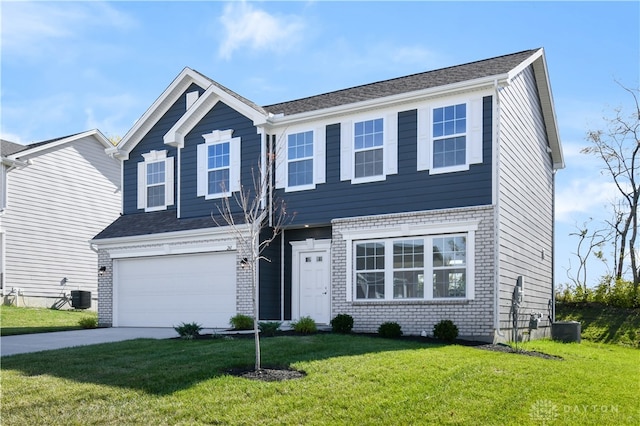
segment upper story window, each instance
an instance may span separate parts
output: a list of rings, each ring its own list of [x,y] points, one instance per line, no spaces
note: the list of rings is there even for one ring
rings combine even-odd
[[[482,112],[483,98],[478,98],[467,99],[461,97],[447,102],[443,102],[418,109],[417,170],[429,170],[431,174],[454,172],[468,170],[471,164],[479,164],[483,162],[483,139]]]
[[[314,152],[313,141],[313,131],[306,131],[306,132],[291,134],[287,136],[287,186],[291,187],[313,185],[313,156]]]
[[[433,168],[452,167],[466,164],[466,104],[451,105],[433,109]]]
[[[361,183],[385,180],[387,175],[397,174],[397,112],[393,111],[386,114],[370,117],[357,117],[352,121],[341,121],[340,152],[341,169],[340,173],[341,180],[349,180],[353,183]]]
[[[383,175],[383,167],[384,163],[383,150],[384,135],[383,128],[383,119],[379,119],[357,122],[354,125],[354,178],[361,178]]]
[[[294,127],[284,134],[276,135],[275,173],[276,177],[275,185],[277,189],[284,188],[286,192],[301,191],[313,189],[319,184],[325,183],[326,175],[326,132],[325,125],[309,128],[305,126]]]
[[[167,150],[155,151],[155,150],[142,155],[145,161],[138,163],[138,208],[147,211],[154,211],[163,210],[174,203],[173,197],[174,185],[173,176],[174,162],[173,157],[167,157]]]
[[[229,129],[224,131],[216,130],[208,134],[203,135],[205,142],[197,146],[197,195],[210,199],[226,197],[240,189],[240,174],[241,138],[232,136],[233,130]]]
[[[207,170],[208,194],[214,194],[226,192],[229,190],[229,180],[230,158],[229,142],[224,142],[220,143],[207,145]]]

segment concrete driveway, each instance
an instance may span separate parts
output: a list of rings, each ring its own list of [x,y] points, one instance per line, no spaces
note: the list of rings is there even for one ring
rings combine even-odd
[[[116,342],[141,338],[164,339],[178,337],[178,333],[172,328],[146,328],[124,327],[115,327],[113,328],[103,328],[68,331],[7,336],[0,337],[0,355],[4,356],[81,346],[104,343]]]

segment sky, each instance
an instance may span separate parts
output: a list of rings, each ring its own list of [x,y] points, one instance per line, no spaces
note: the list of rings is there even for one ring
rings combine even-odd
[[[0,5],[0,137],[23,145],[97,128],[109,137],[123,136],[187,65],[262,106],[401,76],[541,47],[545,52],[566,167],[556,174],[556,229],[555,284],[568,283],[567,270],[575,272],[577,239],[569,235],[588,221],[594,230],[610,217],[611,183],[601,174],[602,162],[579,151],[587,145],[586,131],[606,128],[602,117],[612,117],[617,107],[630,112],[632,98],[621,87],[640,88],[640,2],[457,2],[378,2],[350,1],[224,2],[220,1],[147,2],[16,2],[1,0]],[[587,266],[591,286],[607,270],[594,259]],[[608,248],[604,256],[613,258]]]

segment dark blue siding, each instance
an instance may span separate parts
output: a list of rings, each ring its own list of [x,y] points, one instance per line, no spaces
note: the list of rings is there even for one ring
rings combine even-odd
[[[281,235],[278,235],[274,241],[263,251],[262,255],[265,259],[260,261],[259,266],[259,319],[264,320],[281,320],[281,303],[282,299],[281,290]],[[271,236],[273,231],[269,228],[264,230],[263,234],[266,238]]]
[[[202,197],[197,197],[197,145],[204,143],[204,139],[202,135],[210,133],[214,130],[223,130],[234,129],[232,137],[241,137],[241,181],[244,188],[253,188],[253,172],[257,177],[261,151],[261,139],[252,121],[222,102],[218,102],[196,126],[185,137],[185,143],[181,153],[181,218],[207,216],[212,214],[219,215],[220,200],[206,200]],[[242,212],[232,198],[230,204],[234,212]]]
[[[385,181],[353,185],[348,181],[340,182],[340,124],[326,126],[326,183],[318,185],[315,190],[289,193],[279,192],[278,196],[283,197],[286,201],[288,211],[296,213],[292,225],[316,225],[327,224],[335,218],[451,208],[491,204],[492,200],[492,97],[485,97],[483,103],[483,164],[471,165],[468,171],[431,175],[426,171],[417,172],[417,110],[399,112],[398,117],[398,174],[387,176]]]
[[[123,210],[125,214],[140,212],[137,208],[137,163],[144,161],[142,154],[150,152],[152,150],[167,150],[167,157],[176,157],[176,148],[171,147],[164,144],[163,137],[167,132],[182,116],[186,111],[186,93],[197,90],[201,95],[205,90],[194,84],[192,84],[153,127],[132,150],[129,155],[129,159],[124,162],[123,171]],[[174,198],[176,203],[168,209],[176,210],[177,198]],[[174,168],[174,173],[177,173],[177,161]],[[176,176],[174,176],[174,186],[177,182]],[[174,193],[177,194],[174,187]]]

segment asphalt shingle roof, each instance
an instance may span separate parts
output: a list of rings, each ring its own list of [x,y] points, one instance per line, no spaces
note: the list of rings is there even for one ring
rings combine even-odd
[[[11,155],[27,148],[26,146],[12,142],[4,140],[0,140],[0,156],[5,157]]]
[[[416,74],[368,84],[291,101],[265,106],[264,109],[274,114],[290,115],[312,111],[400,94],[456,83],[468,80],[507,73],[533,54],[538,50],[534,49],[493,58]]]

